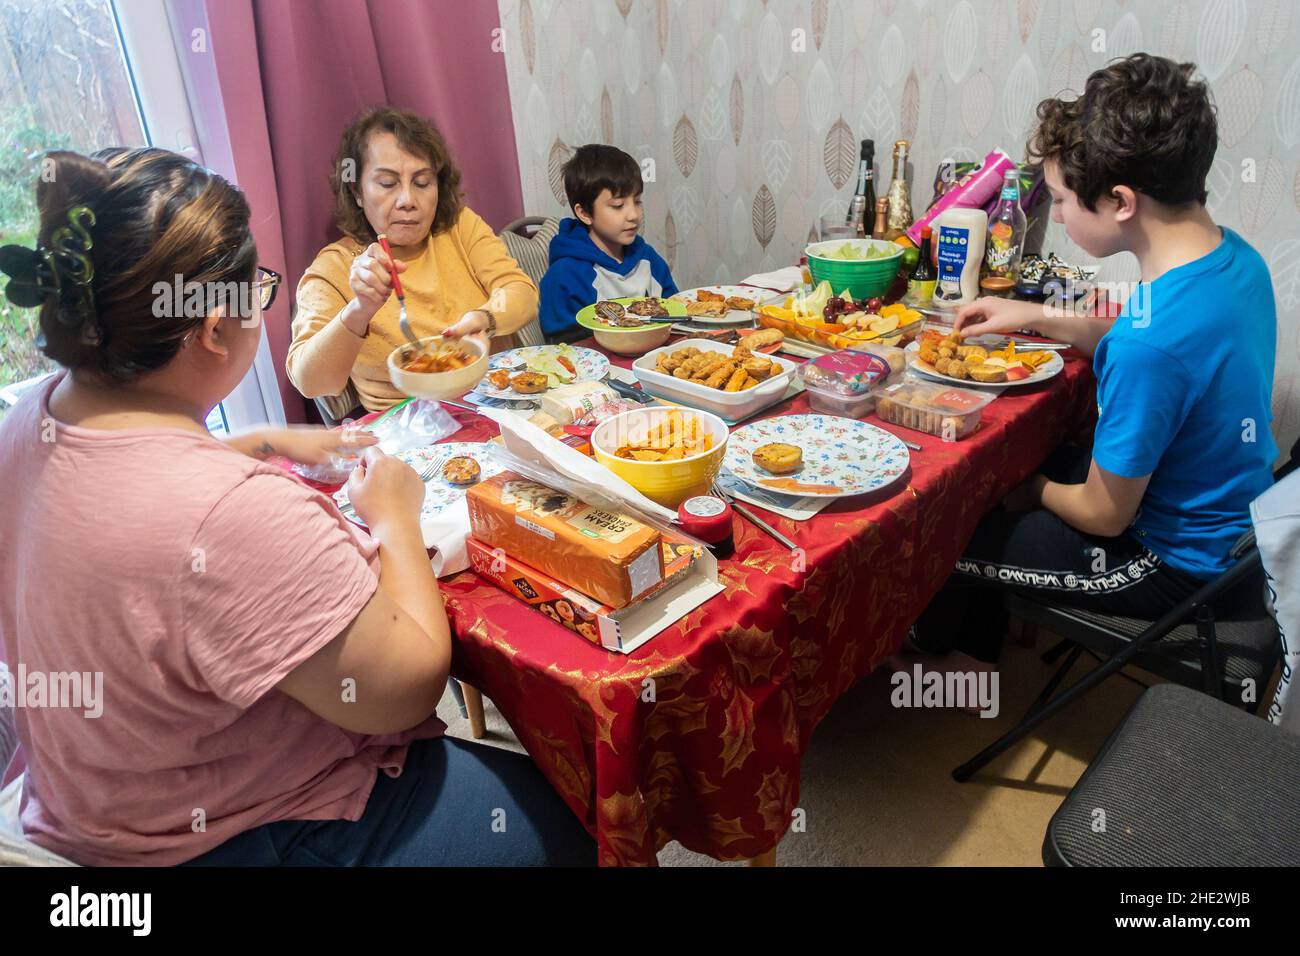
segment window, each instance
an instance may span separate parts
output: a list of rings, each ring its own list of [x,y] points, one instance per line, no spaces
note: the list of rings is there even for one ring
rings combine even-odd
[[[119,38],[115,16],[109,0],[71,0],[57,4],[35,0],[0,0],[0,244],[33,245],[38,221],[33,188],[41,154],[54,148],[89,152],[112,145],[145,145],[147,140]],[[56,367],[36,349],[37,310],[15,308],[0,297],[0,407],[15,401],[28,384]]]
[[[32,188],[40,155],[51,148],[89,152],[112,145],[159,145],[203,163],[164,0],[0,0],[0,243],[34,244],[37,217]],[[0,412],[55,366],[36,347],[37,311],[13,308],[0,297]],[[269,348],[264,334],[253,367],[240,385],[208,418],[208,428],[216,434],[264,423],[283,424],[284,418]]]

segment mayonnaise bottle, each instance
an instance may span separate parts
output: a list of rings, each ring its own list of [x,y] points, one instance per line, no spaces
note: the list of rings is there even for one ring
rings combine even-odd
[[[931,222],[937,253],[937,277],[933,299],[935,307],[949,309],[971,302],[978,296],[981,267],[983,263],[989,216],[981,209],[969,208],[949,208]]]

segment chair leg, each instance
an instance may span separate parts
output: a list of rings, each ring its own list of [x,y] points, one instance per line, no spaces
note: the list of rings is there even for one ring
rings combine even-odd
[[[449,678],[448,684],[459,711],[461,717],[467,719],[468,717],[466,702],[460,683],[454,678]]]
[[[1041,655],[1041,659],[1044,663],[1051,664],[1058,660],[1063,653],[1071,646],[1072,642],[1066,639],[1062,639]]]
[[[481,691],[462,681],[461,685],[468,713],[471,735],[472,739],[482,739],[486,733],[486,728]]]
[[[1072,648],[1063,664],[1055,671],[1052,677],[1035,700],[1026,713],[1026,718],[1047,701],[1059,686],[1083,652],[1083,646],[1075,644]]]
[[[1019,724],[951,773],[956,782],[965,782],[988,763],[1012,746],[1045,720],[1095,687],[1112,674],[1122,669],[1140,647],[1134,643],[1080,679],[1059,695],[1026,714]],[[1054,678],[1063,675],[1058,671]]]

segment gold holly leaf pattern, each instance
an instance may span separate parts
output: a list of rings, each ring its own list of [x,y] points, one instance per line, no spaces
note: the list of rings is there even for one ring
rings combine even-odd
[[[779,836],[783,834],[788,827],[794,808],[795,797],[791,775],[778,767],[771,771],[764,773],[757,793],[759,813],[762,818],[765,831]]]
[[[741,686],[732,686],[732,692],[725,698],[723,731],[721,735],[722,749],[722,776],[742,766],[754,750],[753,736],[755,727],[754,716],[754,701]]]
[[[733,626],[722,633],[722,640],[730,652],[734,669],[747,685],[772,681],[774,668],[783,656],[772,631],[754,627]]]

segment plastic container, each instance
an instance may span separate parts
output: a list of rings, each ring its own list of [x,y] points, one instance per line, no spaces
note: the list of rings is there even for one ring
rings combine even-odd
[[[808,393],[810,406],[816,411],[852,418],[859,418],[869,413],[876,404],[875,391],[900,378],[905,370],[905,360],[892,362],[883,355],[873,351],[846,349],[811,359],[800,367],[797,373]],[[889,350],[901,354],[901,350]]]
[[[978,427],[983,409],[995,398],[997,394],[925,382],[905,381],[881,389],[874,394],[877,400],[876,413],[882,421],[930,434],[951,442],[965,438]]]
[[[782,370],[754,387],[738,392],[728,392],[678,378],[658,370],[656,366],[657,355],[693,346],[703,352],[716,352],[729,356],[733,355],[734,347],[702,339],[685,339],[648,353],[633,362],[632,369],[644,389],[657,397],[712,413],[727,421],[738,421],[783,398],[788,390],[791,376],[800,364],[778,355],[762,355],[781,366]]]
[[[860,348],[865,345],[883,345],[894,346],[905,345],[917,337],[923,329],[924,318],[918,319],[887,333],[870,333],[860,329],[861,338],[841,334],[848,328],[840,323],[811,320],[799,321],[782,318],[765,311],[765,307],[772,305],[780,307],[789,296],[781,295],[760,305],[755,314],[756,325],[760,328],[770,328],[782,331],[786,338],[835,349]]]
[[[836,295],[847,289],[856,300],[884,296],[896,278],[903,253],[902,247],[890,241],[870,239],[835,239],[808,245],[805,251],[813,284],[829,281]],[[863,249],[873,247],[888,254],[879,258],[852,260],[822,258],[819,253],[839,248],[847,244]]]

